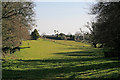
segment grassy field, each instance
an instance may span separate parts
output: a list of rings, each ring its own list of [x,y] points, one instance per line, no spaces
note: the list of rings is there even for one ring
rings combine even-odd
[[[46,80],[59,78],[68,79],[81,78],[102,78],[100,79],[109,78],[119,78],[120,76],[120,61],[116,60],[117,59],[104,58],[103,53],[101,49],[95,49],[90,46],[90,44],[87,44],[79,42],[62,40],[52,40],[38,39],[40,40],[36,40],[24,41],[21,47],[22,49],[13,54],[6,56],[7,60],[2,62],[3,70],[3,79],[32,79],[30,80],[39,79],[48,79]],[[29,46],[28,46],[28,42],[29,42]],[[29,47],[30,45],[30,48],[27,48]]]

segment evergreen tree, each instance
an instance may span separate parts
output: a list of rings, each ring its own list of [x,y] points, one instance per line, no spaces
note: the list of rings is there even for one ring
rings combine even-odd
[[[33,40],[37,40],[40,36],[36,28],[31,34],[31,36]]]

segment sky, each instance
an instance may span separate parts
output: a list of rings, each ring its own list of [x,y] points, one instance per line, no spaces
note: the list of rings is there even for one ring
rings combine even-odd
[[[38,29],[40,34],[45,33],[51,35],[49,34],[54,34],[54,30],[58,30],[60,34],[61,32],[66,34],[70,33],[74,34],[78,31],[80,31],[79,27],[80,28],[81,28],[86,31],[89,31],[87,30],[89,29],[85,28],[85,24],[90,21],[94,19],[94,15],[87,14],[91,11],[90,10],[91,6],[95,3],[93,2],[35,2],[36,5],[35,10],[35,16],[37,28]]]

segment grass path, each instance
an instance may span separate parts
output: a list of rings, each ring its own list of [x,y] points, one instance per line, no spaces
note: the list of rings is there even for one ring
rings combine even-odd
[[[88,44],[83,43],[79,42],[72,41],[58,40],[53,41],[49,40],[39,39],[40,40],[25,41],[21,47],[23,47],[23,48],[20,52],[16,52],[16,53],[9,56],[9,60],[5,61],[3,61],[3,78],[6,79],[44,79],[63,78],[67,78],[71,79],[76,78],[102,78],[100,79],[107,78],[116,78],[120,77],[120,61],[111,59],[104,58],[103,55],[102,50],[93,48]],[[30,46],[30,48],[26,48],[24,47],[28,47],[28,42],[29,42]],[[15,59],[10,59],[13,58]]]
[[[24,45],[20,46],[24,48],[19,52],[18,52],[14,55],[15,54],[11,55],[18,58],[16,59],[45,59],[56,58],[56,57],[58,58],[63,57],[61,58],[66,57],[62,55],[58,55],[55,53],[69,52],[78,51],[82,50],[81,51],[83,50],[83,46],[86,47],[84,46],[90,47],[90,45],[81,43],[79,42],[71,41],[61,40],[63,41],[59,40],[56,41],[41,39],[37,40],[35,40],[27,41],[23,42],[23,44]],[[28,47],[28,42],[30,47],[31,48],[26,48]]]

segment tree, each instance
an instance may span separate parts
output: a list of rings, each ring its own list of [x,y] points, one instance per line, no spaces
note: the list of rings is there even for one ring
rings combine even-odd
[[[66,35],[67,39],[68,40],[74,40],[74,34],[73,36],[70,32]]]
[[[40,36],[36,28],[31,34],[32,39],[37,40]]]
[[[78,30],[75,34],[74,40],[78,41],[83,40],[83,34],[79,31]]]
[[[67,40],[66,35],[64,33],[60,33],[59,36],[61,39],[62,40]]]
[[[31,30],[31,27],[32,29],[34,19],[33,18],[34,12],[33,7],[34,9],[34,4],[31,2],[2,2],[2,19],[1,17],[2,21],[2,46],[4,50],[7,46],[8,47],[12,48],[17,47],[21,45],[21,40],[25,40],[30,38],[30,35],[29,30]]]
[[[58,30],[54,30],[55,35],[58,37],[59,31]]]
[[[119,43],[120,45],[120,2],[101,2],[97,3],[97,4],[93,6],[92,11],[91,13],[97,15],[96,18],[96,23],[95,21],[93,25],[92,23],[92,27],[94,34],[92,34],[93,38],[94,38],[93,40],[104,45],[104,48],[108,48],[112,51],[114,51],[118,53],[120,52],[119,49],[120,51]]]
[[[70,32],[65,36],[72,38],[73,36]]]
[[[88,33],[89,37],[89,40],[93,43],[91,44],[95,47],[93,48],[97,48],[97,43],[98,43],[96,35],[96,29],[95,22],[93,21],[89,22],[88,21],[86,25],[85,25],[90,31],[90,33]]]

